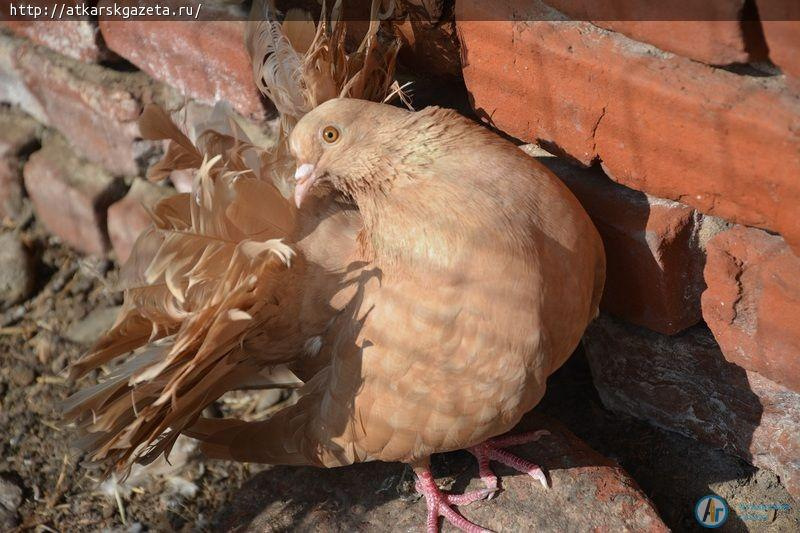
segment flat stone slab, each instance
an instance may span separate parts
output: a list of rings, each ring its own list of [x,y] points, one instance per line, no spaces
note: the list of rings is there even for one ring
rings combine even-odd
[[[515,453],[541,465],[551,482],[551,488],[546,490],[535,480],[494,463],[495,472],[501,476],[502,491],[492,501],[483,501],[461,508],[463,515],[477,524],[495,531],[668,531],[651,502],[641,491],[634,480],[616,463],[600,455],[554,420],[531,412],[514,432],[526,429],[547,429],[552,433],[538,442],[512,448]],[[401,464],[376,462],[334,469],[321,469],[309,467],[273,467],[254,476],[216,516],[211,530],[246,532],[282,531],[424,531],[426,512],[425,500],[415,495],[412,471]],[[465,451],[433,456],[433,472],[440,487],[457,493],[482,488],[474,458]],[[456,531],[446,524],[441,531]]]

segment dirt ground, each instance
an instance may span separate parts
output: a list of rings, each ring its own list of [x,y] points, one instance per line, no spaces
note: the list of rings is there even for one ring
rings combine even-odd
[[[94,374],[77,383],[69,383],[62,371],[84,351],[86,344],[108,320],[122,299],[107,289],[116,269],[112,262],[84,259],[46,235],[31,216],[19,228],[7,227],[3,231],[16,231],[34,256],[36,284],[32,297],[22,304],[0,310],[0,456],[0,530],[77,531],[214,531],[215,518],[246,480],[264,467],[204,461],[188,442],[173,456],[173,465],[156,465],[161,476],[135,475],[126,487],[100,481],[100,470],[70,449],[71,431],[59,420],[58,405],[82,385],[94,382]],[[618,461],[637,481],[655,503],[667,524],[677,532],[697,529],[690,511],[698,497],[713,491],[727,498],[735,512],[722,531],[800,531],[800,519],[796,506],[772,473],[758,470],[741,461],[688,439],[604,410],[594,389],[585,359],[579,354],[552,378],[548,394],[540,410],[558,419],[597,451]],[[254,398],[241,392],[214,407],[215,411],[261,416],[276,399],[270,395]],[[743,505],[788,503],[792,509],[765,512],[764,519],[744,519]]]

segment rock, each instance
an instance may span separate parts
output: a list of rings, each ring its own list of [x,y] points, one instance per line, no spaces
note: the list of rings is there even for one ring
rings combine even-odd
[[[0,6],[0,14],[4,14],[4,25],[19,35],[27,38],[36,43],[47,47],[61,54],[77,60],[92,62],[102,61],[110,59],[112,55],[103,45],[96,21],[87,18],[53,21],[13,19],[8,16],[8,4]],[[65,4],[78,5],[82,3],[78,0],[74,0]]]
[[[705,268],[705,277],[708,287],[702,298],[704,318],[719,344],[726,359],[748,370],[756,371],[763,376],[800,393],[800,282],[800,258],[793,253],[781,237],[753,228],[738,226],[714,237],[708,244],[708,262]]]
[[[548,4],[575,20],[591,21],[597,25],[623,34],[631,38],[698,61],[714,65],[726,65],[734,63],[746,63],[751,59],[743,25],[740,19],[745,0],[709,0],[701,3],[690,0],[680,0],[667,3],[651,2],[622,2],[611,0],[595,0],[589,3],[579,0],[544,0]]]
[[[26,152],[34,147],[41,132],[41,126],[29,116],[13,108],[0,108],[0,220],[4,217],[16,217],[21,213],[24,194],[23,190],[21,161]]]
[[[22,503],[22,499],[23,493],[22,489],[5,474],[0,474],[0,505],[11,511],[16,511]]]
[[[586,166],[598,160],[612,180],[657,197],[678,201],[711,215],[780,232],[797,252],[800,248],[800,217],[796,217],[794,206],[800,205],[800,134],[800,100],[782,76],[760,77],[739,75],[667,53],[588,23],[545,20],[548,13],[535,12],[540,3],[505,0],[489,3],[472,0],[458,0],[456,10],[466,85],[472,96],[476,112],[494,126],[519,139],[551,147],[558,154],[565,153]]]
[[[29,92],[33,94],[44,111],[42,122],[60,131],[84,158],[103,166],[114,175],[137,175],[143,172],[160,152],[160,144],[140,139],[137,122],[145,103],[156,101],[168,106],[176,96],[164,86],[159,85],[141,72],[119,72],[94,64],[79,63],[27,42],[17,46],[13,60]]]
[[[0,102],[18,106],[24,111],[41,122],[47,122],[46,112],[41,104],[28,88],[23,78],[23,74],[16,64],[15,58],[21,45],[26,44],[23,40],[15,38],[0,32]]]
[[[696,326],[676,336],[668,337],[603,316],[590,325],[584,338],[586,353],[592,369],[593,379],[604,405],[609,409],[646,420],[660,427],[686,435],[721,448],[759,467],[771,470],[779,476],[787,491],[797,499],[800,495],[800,399],[799,394],[758,374],[726,361],[706,326]]]
[[[42,126],[30,116],[19,110],[12,108],[0,108],[0,158],[12,156],[18,156],[35,145],[41,134]]]
[[[67,330],[65,334],[66,338],[76,343],[84,345],[89,345],[93,343],[113,325],[119,313],[121,306],[116,306],[109,308],[100,308],[92,310],[87,316],[71,325]]]
[[[800,56],[798,56],[798,42],[800,42],[800,6],[795,2],[787,2],[783,0],[756,0],[765,40],[769,50],[770,59],[785,73],[796,78],[800,78]]]
[[[536,443],[514,448],[515,453],[535,461],[545,469],[551,481],[551,488],[546,490],[526,476],[498,467],[503,491],[494,500],[477,502],[462,509],[464,516],[480,525],[496,531],[623,531],[668,531],[650,502],[628,475],[615,463],[599,455],[555,421],[533,412],[522,422],[525,428],[548,429],[553,433]],[[375,462],[334,469],[320,469],[309,467],[274,467],[257,475],[240,490],[219,513],[212,529],[216,531],[264,531],[269,530],[334,531],[384,531],[390,526],[395,531],[423,531],[426,513],[425,501],[414,494],[411,473],[401,464]],[[481,488],[474,459],[464,451],[434,457],[434,473],[443,489],[453,488],[455,492]],[[453,531],[448,525],[443,531]]]
[[[19,387],[26,387],[32,384],[35,379],[35,374],[32,369],[21,364],[18,364],[12,368],[9,376],[12,382]]]
[[[705,261],[705,243],[722,224],[701,215],[688,206],[675,202],[650,196],[615,183],[598,169],[582,169],[555,157],[540,157],[540,161],[550,168],[573,192],[591,217],[603,240],[607,261],[607,275],[601,309],[634,323],[665,334],[675,334],[701,321],[700,296],[705,288],[703,269]]]
[[[33,290],[35,282],[35,277],[32,258],[29,251],[21,242],[16,234],[12,233],[0,234],[0,308],[7,307],[18,303],[27,298]]]
[[[4,530],[8,531],[16,527],[19,523],[19,519],[17,511],[22,502],[23,496],[22,489],[6,475],[0,473],[0,525]]]
[[[107,45],[115,52],[140,68],[154,78],[175,88],[185,95],[209,104],[226,101],[241,114],[258,120],[266,118],[266,110],[253,79],[253,71],[244,40],[245,21],[235,20],[230,16],[216,20],[201,20],[188,23],[184,21],[122,20],[100,20],[100,27]]]
[[[125,197],[109,207],[108,212],[108,230],[111,243],[120,263],[124,263],[129,256],[135,242],[141,232],[150,226],[152,222],[148,212],[160,199],[175,193],[172,189],[157,186],[142,179],[135,179],[131,187]]]
[[[42,148],[31,156],[23,170],[25,185],[38,218],[50,231],[81,252],[98,255],[104,254],[110,247],[106,231],[106,208],[124,193],[124,184],[97,165],[79,159],[61,136],[52,135],[44,138]]]
[[[0,157],[0,220],[6,217],[16,217],[22,212],[24,195],[22,183],[22,178],[21,165],[19,161],[16,157]]]

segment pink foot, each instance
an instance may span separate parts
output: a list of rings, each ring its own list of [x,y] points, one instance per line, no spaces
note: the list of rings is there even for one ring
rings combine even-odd
[[[498,489],[498,478],[491,469],[489,465],[490,460],[493,460],[527,474],[540,482],[545,489],[549,487],[546,476],[539,466],[510,453],[502,448],[524,444],[536,441],[541,437],[550,434],[545,430],[490,439],[483,443],[468,449],[477,458],[480,477],[490,492],[487,499],[491,499]]]
[[[459,495],[452,495],[441,492],[434,480],[429,467],[419,467],[414,469],[417,477],[416,490],[425,497],[427,506],[427,518],[426,525],[427,533],[439,533],[438,517],[441,516],[456,528],[468,533],[492,533],[488,530],[480,527],[465,518],[452,508],[453,505],[466,505],[478,500],[486,498],[492,494],[496,489],[483,489]]]

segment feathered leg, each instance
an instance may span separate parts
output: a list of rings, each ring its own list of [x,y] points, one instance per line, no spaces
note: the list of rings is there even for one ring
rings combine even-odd
[[[490,460],[493,460],[527,474],[540,482],[544,487],[548,489],[548,482],[544,473],[538,465],[512,454],[504,449],[505,448],[537,441],[541,437],[550,434],[545,430],[490,439],[468,450],[477,458],[479,469],[479,474],[487,489],[491,491],[488,495],[489,500],[495,494],[498,488],[498,478],[491,469],[489,465]]]
[[[460,495],[444,494],[437,486],[428,465],[413,468],[417,478],[416,487],[417,491],[425,497],[427,506],[427,514],[426,529],[427,533],[439,533],[438,520],[440,515],[451,524],[462,531],[469,533],[490,533],[490,531],[474,524],[459,514],[452,506],[466,505],[485,498],[492,493],[493,489],[484,489]]]

